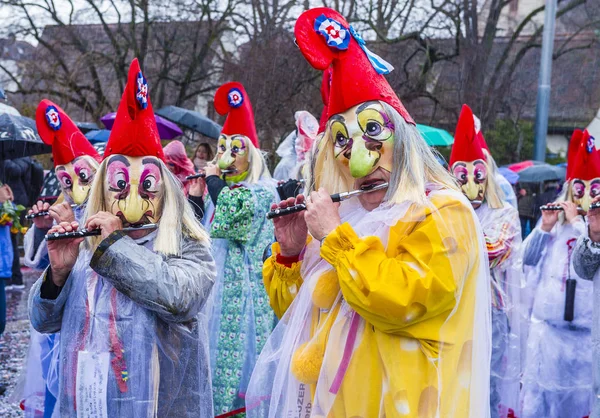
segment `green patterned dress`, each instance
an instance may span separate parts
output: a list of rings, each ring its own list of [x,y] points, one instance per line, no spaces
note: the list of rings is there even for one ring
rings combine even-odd
[[[274,188],[259,184],[222,189],[219,195],[211,228],[211,234],[218,275],[213,291],[213,300],[208,312],[210,324],[209,331],[215,415],[224,414],[244,407],[244,397],[250,377],[256,361],[276,322],[276,318],[272,309],[262,281],[263,252],[274,240],[273,224],[264,217],[275,197]]]

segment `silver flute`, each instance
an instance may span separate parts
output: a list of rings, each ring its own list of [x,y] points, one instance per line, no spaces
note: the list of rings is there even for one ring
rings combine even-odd
[[[33,219],[39,217],[47,216],[49,215],[49,211],[39,211],[41,212],[29,214],[25,216],[25,219]],[[73,208],[77,207],[79,205],[73,204],[71,204],[70,207]]]

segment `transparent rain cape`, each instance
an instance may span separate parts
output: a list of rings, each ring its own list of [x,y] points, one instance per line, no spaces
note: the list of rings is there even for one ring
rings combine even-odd
[[[521,236],[520,222],[517,210],[506,202],[502,208],[492,209],[485,203],[475,211],[478,217],[485,235],[491,270],[492,304],[492,328],[491,401],[497,417],[506,418],[511,411],[515,412],[519,410],[519,398],[521,374],[521,355],[523,334],[526,323],[524,310],[521,305],[521,293],[525,285],[520,256]]]
[[[409,204],[383,205],[370,212],[365,211],[356,199],[341,203],[340,213],[343,225],[328,237],[320,250],[318,241],[312,240],[306,246],[300,272],[303,282],[298,291],[294,277],[283,277],[294,269],[280,270],[271,279],[289,287],[282,291],[297,295],[266,344],[254,369],[246,399],[247,417],[402,417],[489,417],[490,311],[489,270],[481,230],[470,205],[460,193],[441,190],[429,185],[428,205],[424,208]],[[325,251],[336,252],[334,267],[320,256]]]
[[[562,216],[549,234],[540,229],[541,221],[523,243],[523,261],[526,278],[526,288],[524,294],[524,308],[530,315],[525,351],[525,357],[521,396],[522,417],[565,416],[577,418],[586,416],[590,413],[592,398],[592,351],[583,347],[591,347],[591,331],[593,304],[593,283],[579,277],[573,267],[572,253],[578,237],[585,233],[586,223],[580,220],[574,224],[562,223]],[[576,280],[576,284],[573,321],[565,321],[566,282],[568,278]]]

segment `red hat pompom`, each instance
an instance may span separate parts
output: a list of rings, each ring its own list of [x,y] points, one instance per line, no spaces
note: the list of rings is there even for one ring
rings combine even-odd
[[[216,111],[221,115],[227,115],[226,119],[221,132],[226,135],[230,135],[239,134],[248,137],[255,147],[259,149],[258,137],[256,130],[252,106],[246,91],[241,83],[237,82],[228,82],[221,86],[216,92],[214,98],[214,106]]]
[[[155,117],[149,95],[147,82],[142,72],[136,57],[130,65],[127,82],[116,114],[115,121],[108,140],[104,154],[105,158],[110,155],[119,154],[132,157],[153,156],[164,161],[164,154],[159,135]]]
[[[569,175],[568,180],[574,179],[587,180],[591,180],[600,177],[600,151],[597,150],[595,146],[595,140],[586,129],[582,133],[579,142],[579,147],[573,158],[569,156],[568,166],[570,165]],[[569,151],[571,151],[571,146],[569,146]]]
[[[572,172],[575,166],[577,159],[577,154],[579,150],[580,146],[581,139],[583,135],[583,131],[579,129],[575,129],[572,134],[569,144],[567,155],[566,180],[569,180],[573,179]]]
[[[483,152],[484,145],[481,140],[484,136],[476,134],[475,121],[471,108],[465,104],[461,110],[457,124],[449,164],[451,168],[455,162],[460,161],[470,162],[480,159],[485,161],[485,156]]]
[[[331,74],[330,92],[327,109],[327,119],[336,114],[341,113],[361,103],[372,101],[382,101],[390,105],[404,118],[407,123],[414,123],[404,106],[383,75],[389,73],[393,67],[378,56],[374,54],[366,48],[366,43],[338,12],[329,8],[315,8],[302,13],[296,23],[294,31],[297,43],[303,55],[314,68],[324,70],[331,66]]]
[[[36,126],[39,134],[44,143],[52,146],[52,152],[55,166],[62,165],[69,163],[79,156],[87,155],[101,162],[101,158],[96,150],[67,114],[56,104],[49,100],[45,99],[39,103],[36,112]]]

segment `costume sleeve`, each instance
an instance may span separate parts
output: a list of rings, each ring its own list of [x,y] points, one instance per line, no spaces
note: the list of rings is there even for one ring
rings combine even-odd
[[[175,322],[186,322],[192,320],[199,312],[208,297],[216,276],[215,266],[208,244],[189,239],[182,241],[182,256],[164,256],[138,244],[121,231],[116,231],[100,243],[93,256],[90,265],[94,271],[105,278],[119,291],[141,306],[154,312],[166,321]]]
[[[218,198],[221,192],[225,188],[227,188],[227,184],[224,180],[219,177],[215,175],[207,176],[205,180],[206,182],[207,188],[212,201],[215,206],[216,206]]]
[[[252,191],[244,187],[240,187],[232,189],[223,188],[219,194],[215,210],[214,219],[211,228],[211,237],[228,239],[239,242],[245,242],[252,238],[252,227],[255,211],[255,200]]]
[[[24,237],[24,264],[31,268],[42,270],[49,266],[49,262],[47,246],[44,238],[48,231],[48,230],[37,228],[33,225],[27,232]]]
[[[192,207],[194,211],[195,215],[199,222],[201,222],[204,216],[204,201],[202,196],[196,196],[189,195],[188,200]]]
[[[293,301],[299,290],[303,282],[300,272],[301,265],[301,261],[295,262],[288,266],[277,261],[277,257],[280,253],[279,243],[275,242],[272,246],[272,251],[273,255],[266,260],[263,266],[263,281],[265,288],[270,300],[270,304],[278,318],[281,319]]]
[[[576,272],[581,278],[588,280],[592,280],[594,277],[600,266],[600,244],[594,242],[585,234],[579,237],[573,253],[573,265]]]
[[[523,244],[524,248],[523,257],[523,263],[528,266],[536,266],[539,262],[546,247],[552,236],[551,234],[543,231],[537,226],[531,233],[530,235]]]
[[[51,275],[50,267],[48,267],[34,285],[30,291],[29,300],[29,315],[33,328],[40,333],[54,333],[60,331],[62,322],[63,310],[69,294],[73,280],[73,273],[70,274],[62,288],[54,285]]]
[[[370,236],[360,239],[351,226],[345,222],[328,235],[321,248],[321,256],[336,269],[342,293],[346,301],[364,318],[382,331],[388,333],[403,333],[407,327],[422,321],[430,320],[443,322],[456,304],[455,295],[478,256],[475,243],[477,234],[472,212],[459,201],[454,201],[438,209],[434,216],[430,214],[410,222],[403,220],[390,229],[390,234],[398,237],[397,257],[390,257],[378,237]]]

